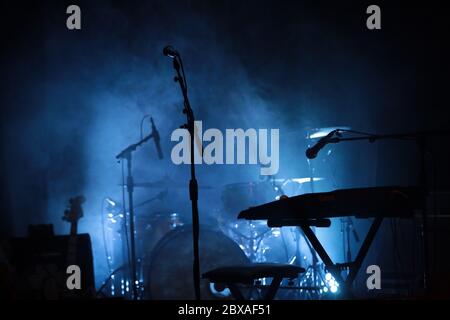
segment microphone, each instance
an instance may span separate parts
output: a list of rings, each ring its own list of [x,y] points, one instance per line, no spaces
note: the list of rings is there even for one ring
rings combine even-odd
[[[158,155],[159,159],[163,159],[163,155],[162,150],[160,144],[160,137],[155,125],[152,117],[150,117],[151,124],[152,128],[152,133],[151,133],[153,140],[154,140]]]
[[[331,138],[338,130],[334,130],[330,132],[329,132],[326,136],[322,137],[315,145],[307,149],[305,153],[307,158],[309,159],[313,159],[317,157],[318,152],[327,144],[329,143]]]
[[[173,47],[169,45],[169,46],[164,47],[163,52],[164,55],[171,58],[179,57],[179,55],[178,51],[173,48]]]

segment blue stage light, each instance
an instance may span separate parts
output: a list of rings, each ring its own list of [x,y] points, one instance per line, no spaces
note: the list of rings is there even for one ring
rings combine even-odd
[[[326,285],[324,288],[324,292],[328,292],[328,290],[332,293],[337,293],[338,291],[339,284],[331,274],[329,272],[325,274]],[[325,289],[326,287],[326,291]]]

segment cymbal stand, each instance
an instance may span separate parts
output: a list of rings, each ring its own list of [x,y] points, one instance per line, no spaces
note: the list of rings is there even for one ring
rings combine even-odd
[[[314,249],[306,238],[302,231],[300,233],[300,228],[296,228],[299,235],[297,242],[300,243],[300,235],[303,235],[303,236],[312,256],[312,264],[306,268],[306,272],[299,275],[298,281],[299,281],[298,285],[300,292],[300,297],[304,297],[307,299],[316,299],[320,298],[320,289],[322,289],[321,283],[323,282],[323,274],[322,274],[317,254]],[[302,294],[304,290],[305,294],[303,296]]]
[[[354,225],[353,221],[351,217],[340,218],[341,222],[341,230],[343,241],[343,253],[344,261],[349,264],[352,260],[351,245],[350,237],[351,239],[350,233],[352,233],[354,238],[356,242],[359,242],[359,237],[355,228]]]
[[[233,228],[227,227],[232,233],[238,237],[237,242],[242,246],[246,248],[247,250],[246,254],[250,260],[250,261],[255,262],[261,262],[261,257],[257,255],[260,248],[264,236],[271,230],[269,229],[263,232],[258,233],[253,230],[253,225],[251,221],[248,221],[250,233],[248,236],[238,231]]]

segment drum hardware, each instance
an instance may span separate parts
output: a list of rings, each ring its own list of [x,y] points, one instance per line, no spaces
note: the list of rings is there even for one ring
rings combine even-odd
[[[272,230],[268,228],[261,232],[254,231],[255,226],[252,222],[248,222],[248,230],[250,231],[250,235],[248,236],[238,231],[234,228],[228,228],[238,238],[236,241],[244,251],[249,259],[253,262],[261,262],[263,253],[260,251],[261,243],[266,235]]]
[[[301,253],[300,246],[300,242],[302,235],[298,228],[290,228],[292,239],[295,244],[295,251],[294,256],[290,257],[288,253],[288,249],[283,230],[282,228],[270,228],[259,233],[254,232],[249,235],[244,234],[234,228],[229,228],[231,237],[241,248],[244,251],[251,262],[270,262],[285,263],[301,267],[308,262],[305,255]],[[319,285],[323,278],[323,273],[319,265],[314,269],[312,264],[307,269],[308,274],[299,275],[299,279],[285,280],[286,284],[281,287],[285,290],[290,290],[290,295],[298,299],[300,298],[304,299],[311,298],[314,293],[316,297],[320,297],[320,290],[324,287]],[[263,278],[259,280],[259,284],[263,287],[267,285],[268,279]],[[279,258],[280,254],[280,250],[284,250],[286,254],[284,258]],[[276,256],[272,256],[275,251]],[[280,239],[284,241],[279,243]],[[254,221],[249,221],[250,224]]]
[[[109,225],[108,230],[114,233],[110,234],[112,242],[111,247],[113,252],[107,253],[107,257],[109,264],[110,275],[104,282],[99,294],[117,297],[132,298],[131,285],[131,281],[126,272],[130,273],[129,264],[125,263],[113,269],[111,265],[112,261],[120,261],[121,264],[127,256],[127,250],[124,239],[127,234],[127,227],[121,204],[110,198],[105,198],[105,208],[107,211]],[[145,254],[150,251],[165,234],[176,228],[183,226],[186,220],[182,214],[172,211],[157,211],[147,215],[143,212],[135,217],[136,254],[138,279],[137,290],[139,299],[143,298],[144,285],[142,261],[147,261],[150,257]],[[161,193],[167,193],[167,191],[163,191],[155,196],[142,202],[134,207],[137,208],[161,198]],[[120,244],[119,250],[115,247]]]
[[[221,197],[224,208],[220,211],[219,218],[219,224],[222,228],[223,232],[233,239],[242,248],[251,262],[260,262],[264,261],[264,249],[261,245],[265,237],[270,234],[271,229],[267,227],[266,223],[262,223],[257,221],[247,221],[249,222],[236,221],[236,214],[242,207],[255,205],[274,200],[277,193],[273,181],[266,179],[262,181],[233,183],[222,186],[222,193]]]
[[[288,182],[300,186],[322,180],[324,179],[317,177],[309,178],[301,178],[273,179],[273,177],[267,181],[260,182],[240,183],[225,186],[225,190],[222,194],[222,199],[226,209],[222,212],[238,212],[232,206],[236,204],[248,203],[252,205],[261,203],[265,203],[285,193],[283,189]],[[240,246],[248,255],[252,261],[267,261],[267,248],[273,252],[273,239],[277,238],[277,232],[281,229],[273,230],[267,228],[267,226],[257,222],[251,222],[244,226],[239,227],[229,219],[228,224],[226,227],[231,235]],[[134,183],[132,187],[150,188],[148,189],[167,188],[155,197],[154,197],[134,206],[134,208],[147,204],[156,199],[166,197],[168,188],[184,188],[184,185],[166,176],[162,179],[151,182]],[[160,229],[155,221],[170,221],[170,228],[173,229],[181,226],[179,214],[173,212],[161,215],[155,213],[153,218],[148,218],[141,221],[140,225],[144,226],[144,231],[138,233],[143,234],[152,232],[151,230]],[[289,261],[293,264],[301,263],[301,255],[298,249],[299,245],[297,239],[296,244],[296,255]],[[218,288],[212,287],[211,291],[216,290],[216,295],[220,296],[223,292]],[[149,257],[143,256],[143,260],[148,262]],[[305,285],[297,288],[308,289]],[[204,186],[203,189],[210,189],[210,186]],[[243,245],[242,242],[249,242],[250,244]],[[292,282],[288,287],[294,288]],[[127,187],[126,183],[121,185]],[[230,195],[227,198],[227,191]]]
[[[136,219],[136,239],[139,241],[136,246],[138,254],[141,258],[137,258],[137,274],[139,279],[138,292],[138,298],[153,298],[149,286],[151,282],[146,271],[154,258],[153,253],[164,238],[174,230],[183,228],[184,219],[179,213],[167,211],[154,212],[150,215],[139,215]],[[249,261],[258,262],[273,262],[273,253],[279,255],[282,249],[280,241],[282,234],[279,228],[268,228],[264,222],[252,221],[244,222],[240,221],[230,222],[222,210],[220,216],[224,219],[222,226],[230,238],[234,239],[241,251],[247,255]],[[107,287],[116,296],[132,297],[129,291],[131,281],[126,275],[127,269],[124,265],[119,271],[114,271],[112,280],[107,280],[112,284]],[[233,190],[239,193],[260,190],[267,190],[266,199],[272,199],[276,191],[271,184],[264,182],[242,183],[233,186],[241,187]],[[203,289],[215,299],[229,298],[231,293],[225,289],[210,284]],[[308,287],[306,282],[300,284],[296,280],[281,287],[285,290],[296,291],[314,290],[319,288]],[[163,198],[168,193],[166,189],[155,196],[136,205],[135,208],[142,205],[147,204],[156,199]],[[278,261],[282,263],[291,262],[291,264],[302,263],[301,259],[294,258],[289,261],[287,252],[286,257]],[[113,219],[121,222],[121,210],[108,210],[108,213],[114,213]],[[260,284],[264,286],[267,279],[261,279]],[[117,209],[121,206],[113,200]],[[283,249],[287,250],[287,246],[283,242]],[[283,192],[282,185],[278,191]],[[262,202],[268,201],[260,197]],[[278,186],[278,181],[275,181],[275,186]],[[299,246],[297,239],[295,244]],[[170,281],[177,281],[175,278]],[[300,258],[300,254],[295,254]]]
[[[128,234],[127,230],[128,226],[129,210],[123,207],[123,205],[109,197],[104,199],[105,206],[102,206],[102,210],[105,209],[107,213],[107,220],[110,224],[107,229],[114,233],[111,235],[113,243],[117,236],[116,233],[126,238]],[[111,266],[114,254],[109,254],[108,246],[106,242],[105,227],[105,223],[103,219],[104,214],[102,211],[102,223],[104,244],[106,252],[109,270],[111,273],[114,269]],[[156,200],[161,200],[167,196],[167,190],[163,190],[154,196],[134,206],[135,209],[151,203]],[[148,218],[146,217],[138,216],[135,220],[138,226],[137,229],[147,223]],[[128,250],[127,246],[123,246],[122,251],[123,249],[122,257],[128,257]],[[135,234],[142,234],[141,230],[135,230]],[[124,211],[125,209],[127,217],[125,217]]]
[[[131,286],[129,265],[130,264],[126,263],[113,270],[99,288],[96,293],[97,296],[105,296],[120,297],[132,299],[132,290],[130,290]],[[138,297],[141,298],[144,296],[144,281],[142,277],[142,260],[137,258],[137,268],[140,269],[138,273],[138,283],[137,287]],[[104,291],[109,288],[109,292],[107,295]]]
[[[137,239],[143,243],[137,247],[143,248],[137,251],[142,258],[137,258],[138,269],[136,273],[145,279],[139,281],[139,286],[138,297],[143,297],[142,293],[147,297],[152,297],[149,287],[151,280],[147,276],[146,269],[155,257],[151,255],[163,238],[174,230],[183,228],[183,218],[178,213],[169,211],[164,212],[154,212],[150,215],[139,215],[136,221],[136,231]],[[237,221],[233,223],[232,221],[224,221],[223,227],[228,231],[227,234],[240,246],[240,250],[246,253],[250,261],[260,262],[271,261],[267,254],[271,255],[279,251],[279,246],[273,247],[280,237],[280,233],[281,229],[271,229],[267,227],[265,223],[259,223],[256,221],[245,222]],[[248,199],[253,194],[257,197],[262,195],[257,190],[266,190],[264,200],[261,196],[259,201],[264,202],[274,198],[276,192],[284,192],[281,185],[277,191],[273,186],[279,186],[278,181],[273,181],[274,185],[264,182],[233,184],[235,193],[250,192]],[[121,294],[122,286],[124,284],[125,294],[131,295],[126,291],[128,278],[124,276],[128,269],[123,268],[113,273],[115,277],[113,287],[116,295]],[[210,284],[209,287],[205,287],[207,294],[211,294],[215,298],[229,298],[231,293],[226,290],[228,289],[218,288]],[[168,193],[166,189],[155,196],[136,205],[135,208],[147,204],[156,199],[163,198]],[[304,290],[308,289],[305,285],[301,286],[294,286],[295,282],[283,287],[286,289],[296,290],[296,288]],[[117,221],[121,218],[119,209],[113,216]],[[296,184],[306,183],[305,179],[297,178],[293,178],[299,180]],[[265,279],[262,279],[260,285],[265,285]],[[287,262],[287,258],[279,262]],[[156,183],[150,187],[156,187]],[[116,209],[120,205],[116,203]],[[222,210],[220,215],[224,217]],[[153,237],[152,241],[147,237]],[[143,293],[144,287],[145,283],[145,292]],[[231,195],[229,199],[231,202]],[[303,261],[298,260],[299,263]]]
[[[353,219],[350,217],[342,217],[344,218],[340,218],[341,224],[341,231],[343,242],[343,253],[344,261],[346,261],[346,263],[350,263],[352,260],[351,248],[350,233],[352,233],[355,241],[359,243],[359,237],[357,232],[354,226]],[[346,271],[349,272],[349,270]]]
[[[273,200],[285,193],[284,187],[289,183],[299,186],[304,185],[310,182],[311,178],[288,178],[284,179],[271,177],[259,182],[233,183],[233,184],[225,185],[222,194],[222,200],[224,205],[224,209],[221,213],[223,224],[223,231],[231,237],[242,248],[251,262],[270,262],[289,263],[293,265],[300,266],[306,262],[302,257],[300,250],[300,243],[301,235],[298,228],[291,228],[292,234],[292,239],[295,244],[295,252],[294,256],[290,258],[288,252],[288,248],[282,228],[268,228],[266,223],[259,223],[256,221],[251,221],[244,222],[231,220],[225,213],[234,211],[245,205],[252,206],[258,203],[262,203]],[[295,290],[295,284],[301,280],[306,283],[298,284],[297,287],[303,290],[308,290],[305,279],[298,279],[291,282],[287,287]],[[312,290],[320,291],[320,287],[311,285]],[[282,259],[280,256],[281,250],[285,251],[285,255]],[[324,179],[316,177],[312,181],[320,181]],[[261,279],[261,284],[265,285],[267,279]],[[316,273],[309,271],[308,275]],[[301,275],[306,279],[305,273]]]
[[[117,223],[117,220],[124,218],[124,209],[121,203],[115,201],[111,198],[104,198],[107,205],[105,208],[108,213],[108,218],[111,223]],[[162,200],[167,197],[168,193],[167,188],[154,196],[146,200],[135,205],[134,206],[135,209],[151,203],[156,200]],[[127,214],[129,214],[129,210],[127,207],[125,210]]]
[[[294,265],[300,267],[302,267],[306,257],[300,250],[300,243],[303,236],[313,259],[312,264],[304,268],[307,270],[294,279],[290,279],[285,286],[280,286],[281,289],[290,290],[295,299],[316,299],[320,298],[322,287],[323,289],[324,278],[323,267],[318,262],[317,255],[299,228],[293,226],[290,230],[295,242],[295,254],[288,260],[288,264]]]
[[[320,177],[301,177],[297,178],[279,178],[273,179],[274,188],[277,193],[276,201],[283,195],[294,196],[305,192],[305,189],[308,193],[307,187],[311,188],[312,183],[320,182],[324,182],[326,178]]]

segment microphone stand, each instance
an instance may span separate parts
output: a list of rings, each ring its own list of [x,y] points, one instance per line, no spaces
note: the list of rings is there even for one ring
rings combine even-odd
[[[138,297],[137,292],[137,288],[136,261],[135,238],[134,211],[133,198],[134,184],[132,174],[132,153],[140,146],[152,138],[153,138],[153,134],[150,134],[138,142],[130,145],[119,153],[116,157],[119,161],[123,159],[127,161],[127,181],[126,185],[128,194],[129,206],[129,214],[130,240],[131,262],[131,271],[133,299],[137,300]]]
[[[199,246],[199,228],[198,195],[198,185],[195,173],[194,150],[194,127],[195,117],[188,98],[186,80],[184,76],[184,71],[182,65],[182,61],[180,55],[173,56],[173,66],[176,71],[177,75],[174,79],[176,83],[178,82],[184,98],[184,103],[183,114],[185,114],[188,122],[180,127],[187,129],[190,135],[190,168],[191,178],[189,182],[189,193],[191,202],[192,210],[193,245],[193,250],[194,254],[193,261],[193,271],[194,287],[196,300],[200,300],[201,296],[200,289],[200,269]],[[181,68],[182,74],[180,71]]]
[[[429,196],[429,192],[427,178],[426,160],[427,138],[435,136],[446,136],[450,135],[450,130],[436,130],[434,131],[428,131],[407,133],[395,134],[383,134],[385,135],[376,134],[357,137],[344,138],[338,137],[331,138],[327,143],[338,143],[342,141],[348,141],[367,140],[372,143],[378,140],[387,139],[406,139],[415,141],[419,149],[421,156],[421,169],[419,179],[420,186],[424,189],[425,196]],[[421,230],[423,257],[424,260],[423,265],[423,287],[426,292],[428,288],[429,274],[428,262],[429,258],[428,253],[428,237],[426,213],[426,202],[422,205],[424,209],[422,213],[422,226]],[[345,130],[341,131],[345,133]]]
[[[314,282],[313,286],[314,288],[319,280],[319,271],[317,253],[313,249],[309,241],[305,236],[303,233],[304,237],[312,255],[312,264],[313,284]],[[312,159],[307,159],[310,177],[310,187],[311,193],[315,193],[314,179],[315,173],[315,168],[313,164]],[[312,231],[315,235],[316,231],[316,228],[312,227]],[[311,139],[309,133],[308,135],[308,139]],[[300,233],[301,229],[302,228],[298,228]],[[309,145],[308,148],[310,147]]]

